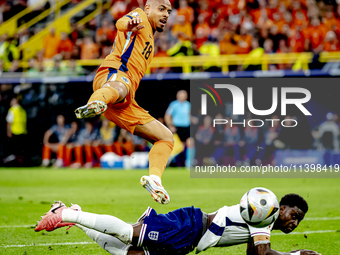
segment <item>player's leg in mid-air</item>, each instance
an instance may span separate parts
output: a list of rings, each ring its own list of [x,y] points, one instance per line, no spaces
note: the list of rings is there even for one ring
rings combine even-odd
[[[94,92],[89,99],[87,104],[83,106],[76,109],[75,113],[78,119],[93,117],[97,115],[101,114],[105,112],[108,104],[114,104],[123,100],[126,96],[129,90],[122,82],[118,81],[111,81],[109,80],[104,84],[100,87],[101,80],[97,81],[99,82],[94,81]]]
[[[170,202],[170,197],[162,185],[161,178],[166,166],[174,145],[173,136],[170,130],[157,120],[152,121],[142,125],[136,125],[135,129],[134,134],[152,143],[153,145],[149,153],[149,176],[143,176],[141,179],[140,184],[149,191],[154,200],[159,203],[166,204]]]
[[[86,105],[76,109],[75,113],[78,118],[89,118],[104,113],[105,117],[119,126],[138,136],[147,140],[153,144],[149,154],[149,176],[142,176],[140,184],[149,191],[154,200],[165,205],[170,202],[170,197],[162,185],[161,178],[173,148],[173,136],[170,130],[152,117],[134,101],[134,95],[129,94],[135,92],[130,88],[131,82],[123,72],[112,69],[100,69],[94,81],[94,92]],[[121,106],[121,102],[127,104],[125,108]],[[116,108],[115,104],[119,104]]]

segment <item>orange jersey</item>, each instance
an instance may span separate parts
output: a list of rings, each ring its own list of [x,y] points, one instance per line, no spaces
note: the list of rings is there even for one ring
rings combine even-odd
[[[116,24],[117,29],[117,33],[111,53],[105,58],[101,65],[101,68],[113,68],[125,72],[132,82],[132,89],[136,90],[140,81],[142,78],[153,58],[154,52],[154,37],[152,28],[145,13],[141,8],[137,8],[118,20]],[[142,23],[139,25],[145,25],[145,27],[134,33],[126,30],[126,25],[129,20],[137,17],[142,19]]]

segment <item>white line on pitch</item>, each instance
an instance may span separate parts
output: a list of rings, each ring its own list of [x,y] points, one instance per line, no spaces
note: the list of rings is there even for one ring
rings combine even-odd
[[[297,232],[293,232],[288,234],[290,235],[294,235],[305,234],[309,234],[324,233],[332,233],[338,231],[336,230],[319,230],[317,231],[313,231]],[[279,233],[271,233],[271,235],[288,235],[286,234],[281,232]]]
[[[78,245],[95,244],[97,243],[93,242],[67,242],[65,243],[52,243],[36,244],[19,245],[6,245],[0,246],[0,247],[5,248],[17,248],[22,247],[39,246],[46,246],[63,245]]]
[[[326,217],[314,218],[310,218],[306,217],[305,219],[304,217],[304,221],[321,221],[336,220],[340,220],[340,217]]]
[[[8,225],[6,226],[0,226],[0,228],[23,228],[30,227],[34,227],[34,225]]]

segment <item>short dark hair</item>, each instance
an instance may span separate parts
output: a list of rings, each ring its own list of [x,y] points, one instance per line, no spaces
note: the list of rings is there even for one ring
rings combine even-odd
[[[285,196],[281,198],[280,205],[280,206],[285,205],[290,207],[294,207],[296,206],[300,209],[305,213],[308,211],[308,205],[305,199],[299,195],[298,194],[290,193],[291,194],[286,194]]]

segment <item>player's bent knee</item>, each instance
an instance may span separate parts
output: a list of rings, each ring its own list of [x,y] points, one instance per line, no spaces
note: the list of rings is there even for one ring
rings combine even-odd
[[[127,95],[129,91],[129,89],[126,85],[121,82],[116,81],[112,82],[114,81],[110,82],[106,82],[102,87],[103,88],[108,87],[108,86],[113,88],[117,90],[119,94],[119,96],[118,101],[119,101],[125,98]]]
[[[172,133],[168,133],[170,134],[166,134],[162,140],[168,141],[174,143],[174,139]]]

